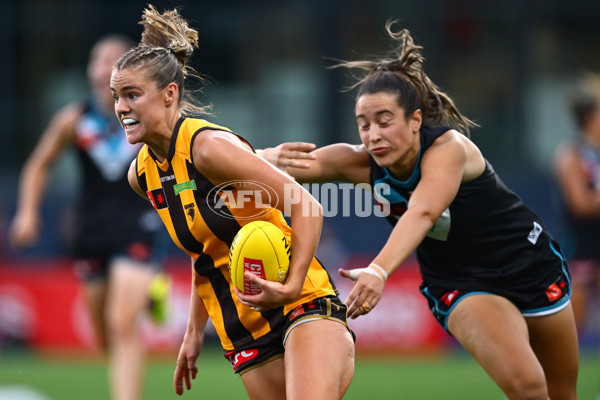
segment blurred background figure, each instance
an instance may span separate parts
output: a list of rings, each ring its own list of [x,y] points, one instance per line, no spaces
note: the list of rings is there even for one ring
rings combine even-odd
[[[560,143],[555,152],[553,170],[560,194],[562,217],[562,229],[560,240],[565,252],[569,259],[572,276],[572,300],[575,317],[580,333],[584,331],[587,324],[586,316],[590,303],[590,295],[600,287],[600,246],[598,241],[600,237],[600,75],[587,75],[569,93],[567,97],[568,107],[578,132],[572,138]]]
[[[109,88],[110,75],[115,61],[136,43],[124,36],[112,34],[102,38],[92,47],[87,68],[91,96],[83,101],[75,101],[56,111],[21,172],[16,214],[9,227],[9,241],[15,249],[24,249],[35,244],[41,231],[41,207],[51,167],[68,147],[74,146],[78,155],[82,184],[76,216],[73,248],[74,270],[83,283],[84,296],[92,318],[99,346],[109,352],[111,393],[114,400],[136,400],[140,398],[143,376],[145,350],[139,336],[139,316],[148,309],[153,310],[155,319],[162,320],[165,316],[165,302],[169,281],[160,273],[163,255],[158,242],[160,235],[160,222],[142,199],[130,189],[126,176],[128,168],[139,148],[128,143],[114,112],[114,101]]]

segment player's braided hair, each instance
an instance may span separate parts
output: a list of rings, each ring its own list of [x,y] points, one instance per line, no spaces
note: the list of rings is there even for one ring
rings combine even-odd
[[[478,125],[460,113],[451,98],[437,87],[426,74],[423,68],[425,60],[422,54],[423,47],[415,44],[410,32],[406,29],[396,32],[391,29],[396,20],[388,20],[385,26],[387,32],[392,39],[398,43],[397,47],[392,51],[390,58],[373,61],[344,61],[331,68],[343,67],[368,71],[363,77],[352,75],[358,80],[347,89],[350,90],[359,87],[357,98],[364,94],[371,94],[383,91],[398,94],[399,105],[405,110],[405,115],[410,116],[416,109],[421,109],[424,118],[434,124],[447,124],[457,129],[468,136],[470,128]]]
[[[198,32],[188,26],[187,21],[182,18],[176,9],[159,13],[151,3],[143,12],[142,19],[139,23],[144,27],[140,43],[123,56],[115,65],[115,70],[122,70],[128,68],[144,69],[148,77],[156,83],[157,87],[162,89],[172,82],[177,83],[179,90],[179,103],[182,114],[186,115],[207,113],[210,107],[200,104],[196,98],[192,96],[191,90],[185,90],[184,83],[193,76],[200,84],[205,84],[206,80],[186,63],[194,51],[194,47],[198,48]]]

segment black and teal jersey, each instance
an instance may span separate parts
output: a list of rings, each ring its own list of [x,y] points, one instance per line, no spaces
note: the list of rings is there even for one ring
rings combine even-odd
[[[539,260],[549,254],[553,256],[555,248],[541,218],[523,202],[521,198],[507,187],[495,172],[491,164],[486,160],[485,170],[477,178],[461,184],[456,197],[436,222],[416,251],[423,280],[429,284],[468,289],[479,289],[482,284],[491,285],[498,284],[530,273],[543,274],[542,267],[537,264]],[[374,196],[381,203],[389,202],[390,214],[387,218],[394,225],[406,210],[409,198],[421,180],[421,162],[423,155],[438,137],[446,133],[451,128],[423,126],[420,133],[420,148],[418,162],[410,177],[404,181],[397,179],[386,169],[381,167],[371,158],[370,182],[374,189]]]

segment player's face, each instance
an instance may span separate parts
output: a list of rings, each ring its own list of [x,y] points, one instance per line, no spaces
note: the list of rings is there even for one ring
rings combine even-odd
[[[124,129],[129,143],[144,143],[153,144],[158,139],[154,133],[164,131],[165,121],[165,90],[159,90],[153,80],[147,78],[139,69],[128,68],[120,71],[113,70],[110,82],[110,87],[113,94],[115,112]]]
[[[379,165],[389,169],[400,178],[411,173],[418,157],[419,147],[419,131],[421,123],[421,114],[420,110],[415,111],[412,116],[406,118],[404,110],[399,105],[395,94],[380,92],[373,94],[364,94],[357,99],[355,110],[359,133],[363,144],[367,150]]]
[[[87,69],[88,78],[98,101],[102,104],[105,104],[110,110],[112,107],[112,97],[109,86],[112,69],[117,60],[127,51],[126,47],[121,43],[117,41],[109,41],[98,43],[91,51]]]

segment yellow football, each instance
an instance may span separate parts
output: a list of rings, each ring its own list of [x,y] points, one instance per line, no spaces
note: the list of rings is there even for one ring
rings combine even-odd
[[[229,260],[229,271],[233,284],[246,294],[257,294],[261,292],[260,288],[244,279],[244,272],[248,271],[266,280],[283,283],[287,277],[290,259],[290,246],[288,240],[280,229],[272,223],[264,221],[254,221],[245,225],[239,230],[230,247]]]

